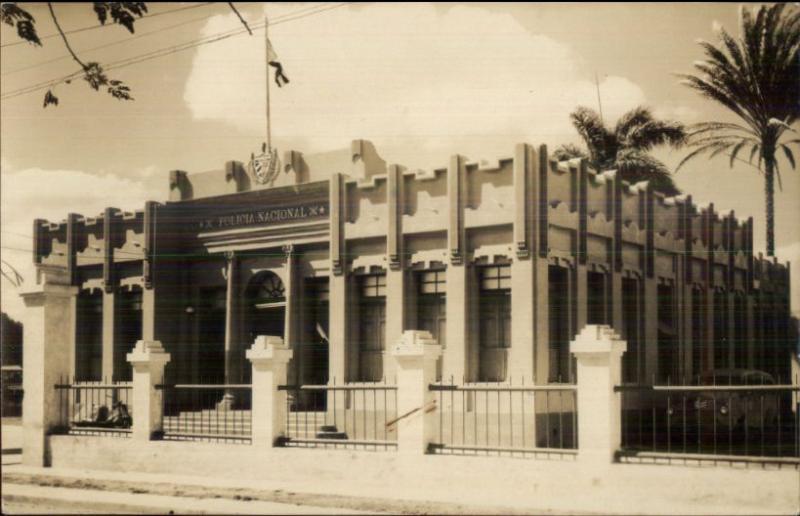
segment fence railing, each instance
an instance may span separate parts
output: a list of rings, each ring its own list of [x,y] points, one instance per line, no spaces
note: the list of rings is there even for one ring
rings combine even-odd
[[[622,455],[677,455],[699,459],[709,458],[717,460],[750,460],[800,463],[800,405],[797,401],[798,385],[622,385],[614,388],[622,396]]]
[[[285,385],[277,387],[287,392],[287,401],[284,437],[279,444],[289,446],[338,448],[342,447],[375,450],[397,448],[397,387],[393,385],[365,383],[361,384],[327,385]]]
[[[250,384],[162,384],[155,387],[162,391],[162,438],[166,440],[247,443],[251,442],[251,412],[252,390]]]
[[[561,455],[571,455],[577,452],[577,407],[576,386],[571,384],[533,385],[487,384],[467,384],[461,385],[439,383],[428,386],[430,390],[436,392],[436,405],[438,412],[438,433],[435,437],[436,442],[429,446],[429,452],[436,453],[487,454],[554,453]]]
[[[52,433],[66,433],[72,435],[89,435],[123,437],[129,437],[134,416],[130,404],[132,397],[132,384],[128,382],[69,382],[65,379],[55,385],[58,408],[58,423]]]

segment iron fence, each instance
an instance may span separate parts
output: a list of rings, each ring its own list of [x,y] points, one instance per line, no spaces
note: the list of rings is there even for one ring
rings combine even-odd
[[[629,385],[615,386],[622,398],[622,441],[621,456],[661,457],[676,456],[700,460],[704,459],[742,461],[786,462],[800,465],[800,404],[798,400],[800,386],[775,384],[749,385]]]
[[[513,455],[539,454],[574,455],[577,451],[577,393],[575,384],[528,385],[496,384],[472,384],[457,385],[450,383],[430,384],[429,389],[436,392],[436,408],[438,412],[438,434],[435,442],[429,446],[429,453],[441,453]]]
[[[134,415],[129,403],[132,397],[132,384],[128,382],[104,382],[100,381],[90,382],[84,381],[78,382],[62,379],[55,386],[59,415],[58,423],[51,433],[59,434],[108,436],[129,438]]]
[[[251,443],[251,412],[252,390],[250,384],[162,384],[155,387],[162,392],[162,432],[160,438],[170,440],[240,443]]]
[[[278,444],[285,446],[339,448],[355,448],[371,450],[382,450],[395,449],[397,445],[397,386],[380,383],[329,385],[286,385],[277,387],[287,393],[285,436]]]

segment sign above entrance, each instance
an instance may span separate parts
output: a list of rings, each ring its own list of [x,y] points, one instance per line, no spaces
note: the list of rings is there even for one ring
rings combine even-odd
[[[214,231],[247,226],[277,224],[325,218],[328,216],[328,203],[325,199],[300,204],[266,208],[256,207],[233,212],[220,213],[210,217],[203,218],[197,222],[199,231]]]

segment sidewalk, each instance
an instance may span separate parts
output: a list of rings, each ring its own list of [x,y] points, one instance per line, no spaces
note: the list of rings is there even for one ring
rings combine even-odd
[[[503,507],[471,506],[436,502],[408,501],[370,496],[365,491],[364,496],[357,496],[295,491],[290,484],[271,481],[266,489],[263,481],[249,481],[242,479],[216,478],[148,473],[97,471],[60,468],[37,468],[15,465],[4,467],[2,476],[4,507],[6,502],[21,504],[61,504],[77,512],[88,510],[103,512],[136,512],[193,514],[425,514],[564,514],[559,512],[538,510],[524,511]]]
[[[183,496],[158,495],[135,492],[107,491],[94,490],[90,492],[86,489],[17,484],[3,482],[3,514],[39,513],[51,509],[55,512],[137,513],[142,514],[260,514],[342,514],[342,509],[327,507],[319,507],[297,503],[283,503],[244,499],[238,500],[222,498],[194,498]],[[347,509],[348,514],[377,514],[373,512],[356,511]]]

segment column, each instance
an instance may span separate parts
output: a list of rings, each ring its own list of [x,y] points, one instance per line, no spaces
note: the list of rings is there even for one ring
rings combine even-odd
[[[238,296],[238,257],[232,252],[226,252],[226,313],[224,349],[225,353],[225,384],[233,384],[240,381],[240,372],[236,331],[236,320],[237,316],[236,303]],[[218,408],[232,409],[235,398],[233,392],[227,389]]]
[[[397,366],[397,412],[398,450],[402,456],[416,457],[427,452],[428,446],[437,434],[438,415],[436,409],[436,394],[429,389],[429,384],[436,381],[436,363],[441,353],[441,347],[428,331],[410,330],[402,333],[392,351]]]
[[[115,329],[115,319],[116,315],[115,306],[115,292],[104,290],[102,304],[102,378],[106,381],[114,381],[114,351]]]
[[[302,354],[299,350],[300,340],[298,332],[300,315],[299,310],[300,305],[299,300],[300,289],[298,287],[298,282],[301,279],[297,277],[297,253],[293,245],[286,245],[282,247],[286,257],[285,267],[285,280],[284,284],[285,292],[284,335],[283,340],[290,350],[297,350],[294,356],[294,360],[292,364],[294,383],[300,382],[300,362],[302,359]]]
[[[69,279],[63,270],[49,270],[39,265],[39,271],[45,271],[44,284],[22,294],[27,311],[23,332],[25,347],[23,358],[23,387],[25,395],[23,399],[23,465],[40,467],[49,465],[46,442],[47,436],[52,428],[67,423],[60,420],[61,412],[56,391],[54,385],[68,378],[74,366],[73,336],[74,328],[72,321],[78,289],[69,285]]]
[[[127,354],[127,360],[131,363],[133,372],[132,415],[133,420],[132,433],[133,439],[140,441],[148,441],[156,434],[161,433],[163,418],[162,391],[155,388],[163,379],[165,366],[170,360],[170,354],[165,351],[160,341],[139,340],[132,352]]]
[[[533,332],[535,315],[533,296],[535,292],[534,277],[534,259],[518,259],[512,260],[511,269],[512,284],[511,289],[511,345],[508,358],[508,380],[512,380],[514,384],[524,381],[530,385],[533,376],[534,362],[534,336]]]
[[[621,384],[621,358],[626,349],[626,344],[608,325],[587,325],[570,345],[571,352],[575,355],[577,363],[577,418],[579,442],[578,459],[588,465],[601,467],[610,465],[621,444],[621,399],[619,393],[614,392],[614,386]]]
[[[272,447],[284,434],[286,414],[286,391],[278,390],[278,386],[285,384],[287,380],[287,365],[293,354],[292,350],[288,348],[280,337],[274,336],[258,336],[250,349],[245,353],[252,365],[252,444],[257,447]]]
[[[386,302],[386,310],[385,337],[386,347],[389,348],[391,344],[399,339],[403,333],[406,314],[405,296],[404,298],[406,277],[405,270],[401,267],[396,268],[391,268],[387,271]],[[385,379],[391,379],[395,377],[396,373],[395,361],[390,359],[390,349],[384,350],[383,371]]]
[[[442,373],[442,381],[449,381],[451,377],[456,383],[464,380],[466,372],[468,342],[467,321],[467,314],[469,298],[468,283],[468,267],[464,265],[455,265],[451,263],[448,267],[446,273],[446,288],[447,292],[446,311],[446,324],[447,346],[444,351]]]
[[[536,280],[534,291],[536,311],[535,328],[535,338],[536,342],[535,353],[535,372],[534,379],[536,384],[548,384],[550,352],[549,297],[549,264],[547,258],[536,256],[535,261]]]
[[[347,294],[347,277],[345,273],[330,276],[329,292],[329,383],[335,382],[339,384],[345,383],[346,379],[347,347],[347,304],[349,300]]]

